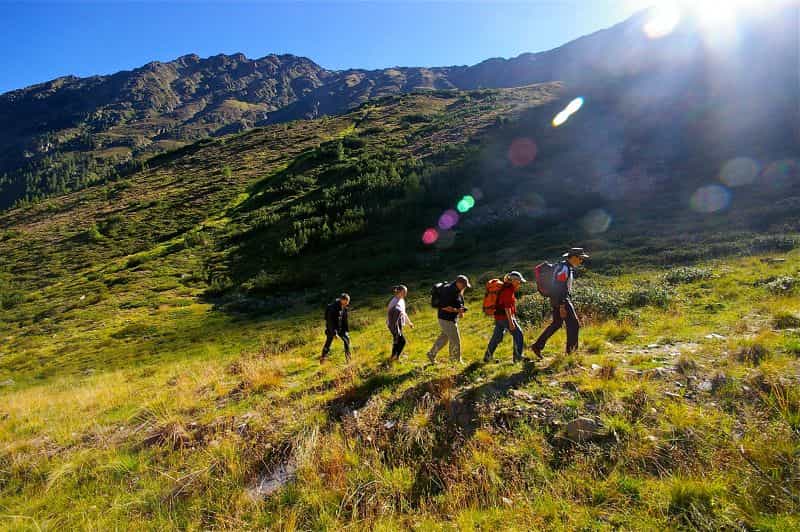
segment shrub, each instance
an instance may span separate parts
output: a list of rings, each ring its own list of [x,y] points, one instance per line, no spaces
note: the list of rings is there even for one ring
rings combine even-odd
[[[517,314],[521,321],[534,325],[538,325],[547,320],[552,311],[549,300],[532,294],[532,296],[522,297],[517,304]]]
[[[769,356],[769,350],[762,343],[756,342],[749,342],[739,348],[740,349],[734,354],[737,361],[755,366],[757,366]]]
[[[612,290],[591,285],[584,285],[577,288],[573,297],[573,300],[577,307],[580,314],[587,317],[600,320],[616,318],[619,314],[622,302],[620,296]]]
[[[208,244],[208,238],[206,234],[199,230],[194,230],[187,232],[184,236],[184,247],[188,249],[189,248],[193,248],[201,246],[205,248]]]
[[[686,375],[696,370],[697,364],[692,358],[685,354],[682,354],[676,362],[675,367],[681,374]]]
[[[695,281],[709,279],[713,276],[710,270],[704,268],[694,267],[679,267],[670,270],[664,277],[665,282],[673,285],[678,284],[691,283]]]
[[[775,295],[787,295],[793,293],[798,283],[796,278],[788,276],[784,277],[779,277],[765,284],[766,289],[771,293]]]
[[[785,329],[800,328],[800,318],[794,314],[787,312],[780,312],[773,316],[773,324],[776,329]]]
[[[646,283],[632,290],[627,296],[627,306],[634,308],[638,308],[646,306],[655,306],[661,308],[667,308],[672,298],[672,294],[669,287],[662,284]]]
[[[4,310],[9,310],[14,308],[23,302],[24,298],[22,293],[14,291],[10,291],[6,292],[0,292],[0,307]]]
[[[671,489],[668,513],[682,524],[692,528],[699,527],[704,528],[701,524],[708,524],[707,520],[712,519],[714,514],[713,501],[713,494],[709,487],[700,483],[688,481],[677,480]]]
[[[626,324],[612,323],[605,327],[605,335],[608,340],[612,342],[623,342],[633,333],[632,329]]]

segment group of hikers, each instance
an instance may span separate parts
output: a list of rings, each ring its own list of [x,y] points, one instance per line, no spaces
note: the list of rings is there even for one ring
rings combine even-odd
[[[565,325],[567,335],[566,352],[570,353],[577,349],[580,324],[572,300],[572,289],[575,270],[590,257],[583,248],[572,248],[561,256],[563,260],[555,264],[543,263],[535,267],[537,291],[549,299],[552,310],[552,321],[530,348],[539,359],[547,342],[556,331]],[[513,363],[528,361],[524,354],[524,333],[517,317],[516,295],[521,285],[529,281],[518,271],[510,271],[501,279],[493,279],[487,282],[482,311],[494,319],[494,330],[483,357],[484,363],[495,362],[494,353],[508,330],[513,339]],[[430,364],[435,364],[437,354],[449,343],[450,361],[463,364],[459,321],[468,310],[465,305],[464,292],[472,287],[469,278],[463,274],[457,276],[453,282],[435,284],[431,297],[431,303],[438,311],[438,321],[441,332],[427,354]],[[342,340],[347,362],[351,361],[351,344],[349,334],[348,311],[350,296],[345,292],[325,308],[326,339],[322,352],[322,362],[328,358],[333,340],[337,337]],[[387,306],[387,326],[392,336],[392,347],[390,360],[395,361],[399,359],[407,343],[404,333],[404,327],[415,327],[406,311],[407,285],[397,285],[392,288],[393,296]]]

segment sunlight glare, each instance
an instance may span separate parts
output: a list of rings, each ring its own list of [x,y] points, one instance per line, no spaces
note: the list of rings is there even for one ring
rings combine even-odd
[[[666,36],[672,33],[681,20],[681,11],[677,2],[663,2],[653,7],[648,20],[643,29],[648,38],[653,39],[658,39]]]

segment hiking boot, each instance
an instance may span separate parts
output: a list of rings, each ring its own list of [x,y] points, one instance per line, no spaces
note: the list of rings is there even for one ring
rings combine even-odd
[[[431,365],[436,363],[435,358],[435,354],[434,356],[431,352],[427,353],[427,357],[429,360]]]
[[[537,357],[537,358],[541,359],[542,357],[542,350],[538,346],[534,345],[530,347],[532,348],[531,349]]]
[[[491,356],[487,354],[486,354],[483,359],[484,363],[494,363],[495,361],[495,359]]]

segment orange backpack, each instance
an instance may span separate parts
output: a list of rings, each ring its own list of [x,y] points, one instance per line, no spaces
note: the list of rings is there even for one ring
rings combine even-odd
[[[483,302],[483,310],[486,315],[490,316],[494,316],[496,310],[498,297],[505,284],[499,279],[491,279],[486,284],[486,293]]]

